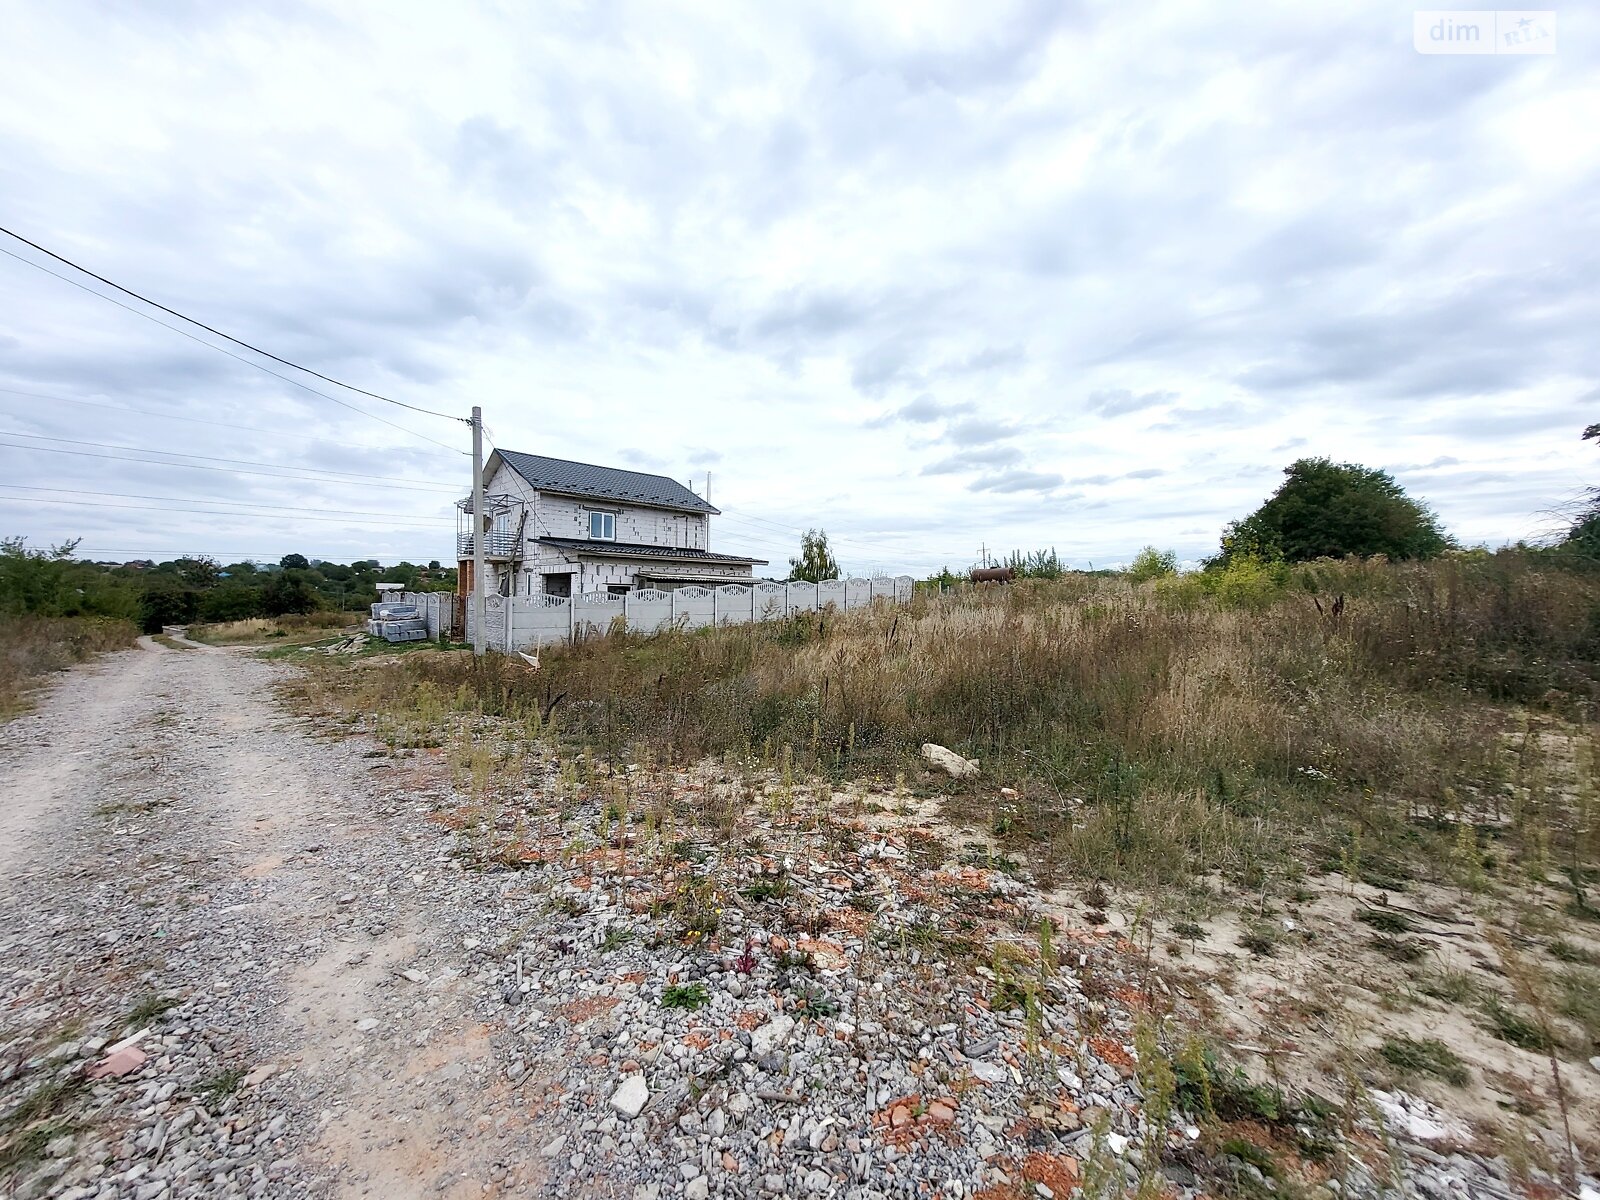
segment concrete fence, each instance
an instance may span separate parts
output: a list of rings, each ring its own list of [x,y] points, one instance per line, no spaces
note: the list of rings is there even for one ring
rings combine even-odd
[[[487,596],[485,600],[487,642],[496,651],[533,649],[545,644],[607,634],[619,619],[628,631],[649,633],[672,627],[690,629],[781,618],[797,613],[822,611],[831,606],[840,611],[859,609],[879,600],[889,603],[906,603],[911,597],[915,582],[909,575],[892,578],[833,580],[817,583],[784,583],[731,584],[714,587],[687,586],[668,591],[640,588],[621,595],[599,592],[569,598],[540,595],[524,597]],[[445,605],[426,607],[430,635],[437,636],[438,622],[450,618],[447,596]],[[471,640],[472,606],[468,604],[464,640]],[[422,603],[408,594],[407,601]]]
[[[427,632],[430,639],[436,639],[440,637],[453,638],[457,633],[455,617],[456,598],[453,592],[439,592],[411,593],[400,594],[400,602],[417,605],[420,612],[427,623]]]

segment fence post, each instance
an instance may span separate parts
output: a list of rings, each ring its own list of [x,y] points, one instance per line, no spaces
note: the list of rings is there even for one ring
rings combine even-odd
[[[677,588],[672,588],[669,592],[669,621],[675,627],[676,623],[677,609],[677,602],[676,598],[677,592]]]
[[[568,596],[569,626],[569,644],[575,643],[576,639],[576,623],[575,616],[577,595],[573,594]]]
[[[714,629],[720,625],[719,617],[719,589],[717,585],[713,584],[711,588],[713,603],[713,618],[712,625]]]
[[[623,593],[623,602],[624,632],[631,631],[630,614],[630,597],[632,591]]]

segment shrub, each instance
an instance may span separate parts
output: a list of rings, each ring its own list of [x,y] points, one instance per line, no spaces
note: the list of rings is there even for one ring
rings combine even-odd
[[[1130,582],[1137,584],[1154,579],[1169,577],[1177,573],[1177,557],[1175,551],[1158,551],[1154,546],[1146,546],[1138,553],[1130,564],[1125,573]]]

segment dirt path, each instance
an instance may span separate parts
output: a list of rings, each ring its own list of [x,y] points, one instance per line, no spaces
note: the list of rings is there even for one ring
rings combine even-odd
[[[96,1085],[79,1131],[33,1155],[10,1178],[18,1193],[155,1197],[186,1195],[478,1196],[502,1182],[528,1182],[496,1093],[488,1034],[461,987],[460,899],[441,883],[446,836],[386,799],[382,780],[401,773],[368,759],[360,743],[320,741],[271,700],[276,670],[244,653],[206,648],[174,652],[150,641],[64,678],[33,712],[9,724],[0,764],[0,1061],[14,1063],[55,1050],[63,1060],[91,1059],[107,1042],[150,1025],[149,1061],[135,1073]],[[37,1079],[13,1069],[0,1074],[0,1108]],[[427,771],[406,770],[402,792],[411,797],[431,786]],[[175,1004],[158,1018],[149,1011],[156,1001]],[[487,1128],[493,1151],[476,1144]]]
[[[38,834],[49,828],[60,815],[67,814],[70,822],[84,813],[85,781],[101,773],[106,730],[130,726],[148,703],[152,680],[159,665],[155,655],[140,652],[114,655],[64,677],[44,708],[9,723],[0,753],[0,880],[27,866],[26,855],[37,848]]]

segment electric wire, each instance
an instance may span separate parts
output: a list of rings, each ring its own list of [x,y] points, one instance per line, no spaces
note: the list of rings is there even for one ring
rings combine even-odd
[[[349,452],[351,444],[327,439],[308,438],[282,429],[217,421],[183,415],[102,402],[50,395],[10,388],[0,387],[0,397],[11,396],[43,400],[55,403],[95,408],[113,412],[246,432],[295,442],[299,444],[333,446]],[[379,447],[365,447],[371,449],[388,449]]]
[[[466,423],[465,418],[420,407],[360,388],[279,356],[224,332],[102,276],[75,262],[40,245],[1,225],[0,232],[65,265],[143,303],[269,359],[350,391],[418,413]],[[20,261],[30,261],[13,254]]]
[[[286,464],[234,459],[217,456],[201,455],[143,447],[104,443],[0,429],[0,436],[26,438],[32,440],[59,442],[70,445],[89,446],[99,449],[130,451],[140,453],[164,455],[170,457],[197,459],[203,461],[297,471],[314,472],[319,475],[331,475],[366,481],[389,482],[392,477],[340,471],[329,468],[298,467]],[[409,479],[401,477],[394,482],[424,484],[426,480]],[[433,484],[437,490],[453,492],[457,489],[444,485]]]
[[[67,505],[106,509],[166,512],[181,512],[186,514],[230,516],[262,520],[335,522],[347,525],[380,525],[388,528],[436,530],[437,525],[412,522],[401,520],[379,521],[367,518],[309,516],[304,514],[269,514],[171,506],[115,504],[97,501],[34,497],[0,496],[0,503],[25,503],[60,506]]]
[[[0,441],[0,447],[47,453],[85,457],[153,466],[280,479],[304,483],[326,483],[401,491],[425,492],[435,494],[444,491],[454,492],[458,489],[410,486],[382,482],[371,484],[353,480],[304,475],[293,475],[234,467],[210,466],[199,463],[174,463],[80,450],[72,450],[55,447],[27,445]]]
[[[443,442],[349,403],[251,360],[159,319],[150,314],[97,291],[90,287],[1,247],[0,253],[137,315],[180,335],[319,397],[364,416],[455,453],[467,453]]]
[[[452,522],[454,518],[417,513],[409,514],[394,514],[371,510],[347,510],[328,508],[307,508],[303,506],[269,505],[212,496],[184,497],[93,491],[70,487],[48,487],[13,484],[0,484],[0,488],[34,492],[51,492],[119,499],[153,500],[182,504],[201,503],[222,504],[234,507],[294,514],[313,512],[349,516],[395,517],[395,519]]]
[[[866,542],[845,536],[828,534],[829,542],[899,558],[909,556],[914,556],[931,559],[959,552],[945,552],[941,554],[915,548],[891,548],[886,545]],[[735,510],[723,508],[722,515],[724,519],[754,527],[764,526],[782,533],[803,535],[807,531],[798,527],[787,526]]]

